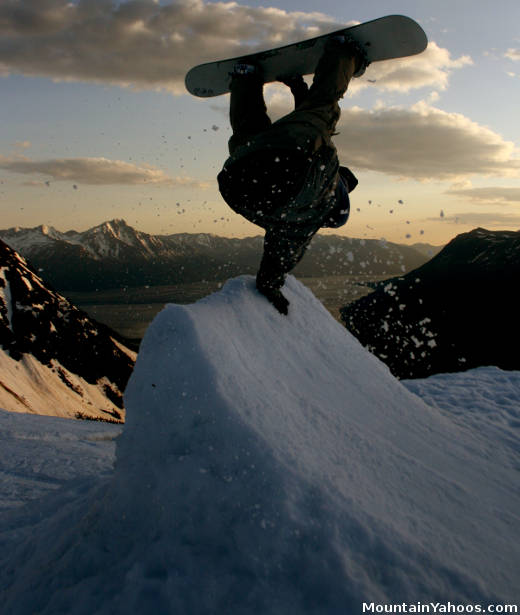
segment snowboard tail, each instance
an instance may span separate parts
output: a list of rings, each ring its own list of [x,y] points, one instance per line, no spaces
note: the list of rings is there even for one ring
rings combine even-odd
[[[276,81],[282,76],[313,74],[324,49],[327,39],[333,36],[348,34],[364,47],[369,62],[373,62],[411,56],[422,52],[427,46],[427,37],[420,25],[411,18],[400,15],[390,15],[354,26],[340,29],[330,33],[277,48],[224,60],[206,63],[194,67],[186,74],[185,83],[188,92],[199,97],[214,97],[229,92],[230,75],[235,64],[239,63],[260,65],[263,73],[265,83]]]

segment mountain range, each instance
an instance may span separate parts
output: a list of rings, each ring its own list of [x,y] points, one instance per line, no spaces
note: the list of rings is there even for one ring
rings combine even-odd
[[[60,290],[88,291],[113,288],[163,285],[226,279],[245,273],[253,274],[257,270],[262,253],[263,238],[259,236],[239,239],[221,237],[209,234],[152,235],[134,229],[123,220],[112,220],[83,232],[70,231],[61,232],[52,227],[14,228],[0,230],[0,238],[30,261],[52,285]],[[393,276],[402,274],[421,265],[429,258],[427,246],[421,245],[419,249],[380,240],[355,239],[333,235],[318,235],[314,239],[305,258],[295,270],[296,274],[305,277],[364,274],[376,276]],[[436,247],[430,246],[430,254],[436,251]]]
[[[8,410],[71,417],[122,421],[124,417],[122,393],[133,369],[135,354],[126,347],[121,339],[107,327],[94,321],[46,284],[43,280],[16,251],[0,240],[0,407]]]
[[[372,352],[387,364],[395,376],[402,378],[426,377],[436,373],[463,371],[474,367],[491,365],[507,369],[520,370],[520,332],[518,324],[518,304],[515,291],[520,275],[520,232],[506,231],[492,231],[478,228],[470,232],[458,235],[431,260],[405,275],[374,284],[374,292],[341,309],[341,316],[348,329]]]

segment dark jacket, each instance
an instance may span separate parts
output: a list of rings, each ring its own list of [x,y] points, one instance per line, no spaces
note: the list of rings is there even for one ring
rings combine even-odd
[[[323,145],[310,157],[295,149],[286,149],[269,147],[229,157],[217,178],[221,194],[230,207],[250,221],[264,228],[271,228],[279,225],[298,224],[320,227],[329,217],[330,212],[336,204],[335,192],[339,177],[339,164],[335,148]]]

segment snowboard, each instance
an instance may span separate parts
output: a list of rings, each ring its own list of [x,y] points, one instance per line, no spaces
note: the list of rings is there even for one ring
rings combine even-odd
[[[370,62],[393,59],[418,54],[426,48],[428,40],[425,33],[419,24],[409,17],[398,15],[390,15],[354,26],[340,29],[330,33],[277,48],[224,60],[201,64],[192,68],[185,77],[185,84],[188,92],[198,97],[214,97],[229,92],[230,75],[236,63],[255,64],[262,68],[265,83],[277,81],[280,76],[306,75],[314,72],[329,37],[346,34],[363,45]]]

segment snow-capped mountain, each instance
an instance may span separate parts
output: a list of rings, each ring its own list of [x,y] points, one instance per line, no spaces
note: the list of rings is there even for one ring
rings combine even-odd
[[[135,354],[126,348],[108,328],[92,320],[58,293],[49,288],[24,259],[5,243],[0,241],[0,407],[8,410],[71,417],[79,416],[120,420],[124,417],[122,393],[133,368]]]
[[[459,235],[429,262],[404,276],[379,283],[374,292],[342,309],[342,317],[347,326],[361,342],[387,364],[395,375],[404,378],[424,377],[437,373],[454,372],[481,366],[492,365],[507,369],[520,370],[520,336],[516,290],[520,274],[520,232],[504,231],[490,231],[480,228],[471,232]]]
[[[27,257],[37,257],[46,251],[53,250],[67,246],[72,249],[76,248],[82,251],[84,255],[96,260],[108,258],[123,260],[130,254],[139,255],[143,258],[151,258],[161,255],[177,255],[182,252],[182,242],[174,243],[162,237],[151,235],[138,231],[127,224],[124,220],[114,219],[83,232],[70,231],[61,232],[52,227],[41,225],[34,228],[24,228],[16,227],[0,231],[1,238],[12,247]],[[208,241],[204,238],[204,245]]]
[[[30,261],[36,267],[43,270],[47,279],[59,290],[93,290],[101,288],[170,284],[208,280],[223,280],[241,273],[256,273],[262,253],[263,238],[259,236],[240,239],[221,237],[209,234],[190,234],[152,235],[135,230],[123,220],[112,220],[83,232],[70,231],[60,232],[51,227],[15,228],[0,230],[0,238]],[[297,275],[313,277],[356,274],[399,275],[424,263],[429,257],[413,248],[376,240],[362,240],[322,234],[314,239],[308,253],[296,270]]]

